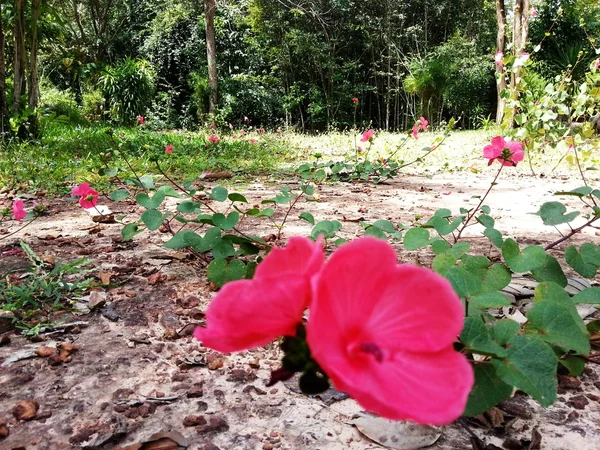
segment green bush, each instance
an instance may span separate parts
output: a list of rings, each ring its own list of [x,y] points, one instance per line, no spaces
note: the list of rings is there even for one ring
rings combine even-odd
[[[152,101],[155,88],[155,73],[153,67],[148,61],[141,59],[135,60],[128,58],[113,66],[106,67],[103,74],[100,78],[100,86],[109,103],[111,119],[120,124],[134,124],[137,116],[145,114]]]
[[[42,81],[40,88],[40,101],[39,105],[45,116],[50,116],[59,117],[65,121],[74,124],[79,124],[84,122],[80,109],[77,104],[75,95],[70,89],[62,90]]]

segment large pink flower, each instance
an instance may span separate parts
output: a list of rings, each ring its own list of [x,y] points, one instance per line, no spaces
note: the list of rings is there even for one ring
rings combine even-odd
[[[396,253],[388,243],[374,238],[366,237],[344,245],[337,249],[314,282],[313,298],[307,329],[307,338],[312,355],[337,388],[349,394],[365,408],[386,418],[432,424],[446,424],[458,418],[464,410],[474,380],[473,371],[465,356],[455,351],[453,345],[462,328],[464,319],[462,303],[447,280],[427,269],[406,265],[398,265]]]
[[[206,346],[222,352],[238,351],[264,345],[281,336],[292,336],[296,334],[296,326],[302,322],[303,313],[311,301],[311,278],[320,271],[324,263],[324,254],[320,242],[314,243],[306,238],[292,237],[285,248],[274,248],[270,253],[258,266],[253,280],[240,280],[227,283],[212,301],[206,313],[207,328],[195,328],[194,336]]]
[[[24,209],[24,204],[23,200],[18,199],[14,201],[12,209],[13,217],[16,220],[20,221],[24,218],[26,217],[27,213]]]
[[[359,140],[362,142],[371,142],[373,138],[374,133],[374,129],[369,129],[369,130],[364,132],[362,138]]]
[[[505,166],[515,166],[524,159],[524,153],[522,143],[515,141],[505,141],[502,136],[497,136],[492,139],[492,143],[484,147],[483,152],[483,156],[489,160],[488,166],[492,164],[494,160],[498,159],[501,164]]]
[[[220,138],[218,136],[214,135],[210,135],[208,139],[210,143],[217,144],[220,140]]]

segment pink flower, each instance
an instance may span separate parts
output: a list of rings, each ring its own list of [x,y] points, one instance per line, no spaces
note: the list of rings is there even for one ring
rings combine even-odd
[[[364,132],[361,139],[359,140],[362,142],[372,142],[373,137],[374,133],[374,129],[369,129],[369,130]]]
[[[453,345],[462,328],[464,319],[462,303],[448,281],[430,270],[406,264],[398,265],[396,253],[386,241],[365,237],[343,245],[335,251],[313,284],[313,298],[307,328],[307,340],[313,357],[333,382],[336,388],[348,393],[364,408],[386,418],[438,425],[449,423],[459,417],[464,410],[474,380],[473,371],[465,356],[455,351]]]
[[[214,135],[210,135],[208,139],[210,143],[217,144],[220,140],[220,138],[218,136]]]
[[[252,138],[251,140],[250,138],[250,143],[253,144],[254,144],[258,141],[256,139]]]
[[[537,10],[533,7],[532,7],[530,12],[531,16],[532,17],[536,17],[538,14]]]
[[[418,139],[418,129],[417,125],[414,125],[412,128],[412,132],[414,139]]]
[[[223,352],[238,351],[265,345],[280,336],[293,336],[296,332],[296,326],[301,323],[304,310],[308,307],[311,299],[311,278],[322,269],[324,261],[323,250],[319,242],[315,243],[305,238],[292,237],[285,248],[274,248],[270,253],[258,266],[253,280],[239,280],[225,284],[211,303],[206,313],[207,328],[195,328],[194,336],[207,347]]]
[[[422,115],[417,122],[412,128],[412,132],[414,139],[418,139],[418,132],[419,130],[424,131],[426,131],[428,124],[428,122]]]
[[[17,199],[15,199],[13,205],[12,209],[13,217],[14,219],[20,221],[24,218],[26,217],[27,213],[24,209],[24,204],[23,200]]]
[[[98,202],[98,198],[99,194],[96,190],[92,189],[88,183],[84,182],[79,185],[72,188],[71,194],[74,196],[80,196],[79,202],[80,206],[86,209],[91,208],[96,206]]]
[[[145,124],[145,120],[143,116],[138,114],[137,119],[140,125],[144,125]]]
[[[501,68],[504,66],[503,59],[504,55],[502,51],[497,51],[495,55],[495,62],[497,66]]]
[[[260,134],[264,134],[266,132],[264,128],[260,127],[262,128],[258,128],[257,131]]]
[[[505,141],[502,136],[497,136],[492,139],[492,144],[484,147],[483,152],[483,156],[489,160],[488,165],[491,165],[495,159],[498,159],[501,164],[505,166],[515,166],[524,159],[524,153],[522,143],[515,141]]]
[[[358,98],[354,97],[353,99],[352,97],[352,101],[355,105],[356,104],[359,102]]]
[[[600,58],[599,58],[595,61],[594,66],[595,70],[596,70],[600,69]]]
[[[174,149],[174,146],[170,144],[167,144],[165,147],[165,153],[168,154],[172,154]]]
[[[232,129],[233,131],[234,127],[230,122],[228,125],[231,131]]]
[[[357,146],[358,153],[363,153],[364,151],[363,147],[361,146]]]

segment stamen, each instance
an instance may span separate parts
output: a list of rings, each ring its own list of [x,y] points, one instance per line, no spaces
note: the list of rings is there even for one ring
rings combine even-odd
[[[362,352],[367,353],[373,356],[377,362],[381,363],[383,360],[383,353],[381,349],[374,343],[370,342],[365,342],[360,344],[359,350]]]

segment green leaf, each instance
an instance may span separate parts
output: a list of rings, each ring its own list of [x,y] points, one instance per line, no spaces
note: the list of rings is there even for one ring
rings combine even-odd
[[[153,178],[151,175],[147,174],[148,175],[144,175],[140,178],[141,184],[145,189],[150,190],[154,189],[154,185]]]
[[[567,287],[568,281],[560,265],[556,259],[547,253],[546,258],[544,265],[532,271],[532,277],[536,280],[540,282],[548,281],[556,283],[562,287]]]
[[[557,359],[552,349],[545,343],[537,338],[526,336],[515,336],[509,341],[506,357],[502,360],[491,359],[499,378],[506,383],[523,391],[532,397],[543,406],[549,406],[556,400],[557,378],[556,380]]]
[[[212,189],[210,194],[208,195],[214,200],[220,202],[227,200],[228,196],[228,190],[225,188],[221,186],[217,186]]]
[[[190,246],[186,240],[186,235],[191,234],[198,236],[200,238],[197,234],[190,230],[182,230],[174,235],[171,239],[164,244],[164,247],[171,249],[177,249],[186,248]]]
[[[236,193],[232,193],[228,195],[228,199],[233,202],[237,202],[248,203],[247,199],[242,194]]]
[[[581,197],[586,196],[592,193],[594,189],[588,186],[583,186],[581,187],[577,188],[570,191],[561,191],[555,192],[554,196],[555,195],[569,195]]]
[[[486,228],[483,233],[493,244],[499,248],[502,248],[503,242],[503,238],[501,233],[497,230],[493,228]]]
[[[312,196],[314,193],[314,187],[309,185],[303,185],[301,186],[301,190],[305,195],[309,196]]]
[[[576,355],[570,355],[565,358],[559,358],[559,363],[568,369],[571,376],[577,377],[581,376],[584,371],[585,367],[585,360],[580,357]]]
[[[233,229],[237,224],[239,220],[239,214],[237,211],[233,211],[226,217],[220,213],[215,213],[213,216],[213,223],[224,231]]]
[[[156,209],[148,209],[142,214],[141,218],[142,222],[146,225],[149,230],[154,231],[158,229],[162,225],[164,220],[168,213],[164,214],[160,211]]]
[[[469,299],[469,308],[485,309],[489,308],[493,308],[505,306],[509,306],[511,304],[511,300],[506,296],[496,291],[491,292],[486,292],[474,295]]]
[[[520,331],[520,324],[510,319],[501,319],[494,322],[492,329],[492,334],[494,337],[494,339],[499,345],[504,346],[508,344]]]
[[[178,212],[185,213],[199,214],[201,211],[201,205],[200,203],[188,200],[185,200],[178,204],[176,209]]]
[[[596,274],[600,265],[600,248],[596,245],[591,243],[587,243],[582,245],[579,251],[573,246],[568,247],[565,251],[565,259],[570,266],[578,273],[584,277],[589,278],[593,278]]]
[[[172,186],[166,185],[164,185],[160,187],[157,191],[162,192],[166,195],[165,196],[177,198],[181,198],[181,196]]]
[[[468,252],[470,248],[470,244],[467,242],[459,242],[455,244],[454,244],[450,250],[451,254],[453,254],[457,259],[461,258]]]
[[[528,246],[521,252],[517,243],[513,239],[509,238],[504,241],[502,248],[502,253],[505,260],[510,269],[518,273],[525,273],[540,267],[546,262],[546,253],[542,246]]]
[[[165,195],[163,191],[157,191],[151,199],[146,193],[141,193],[136,196],[136,202],[140,205],[147,209],[155,209],[159,207],[165,199]]]
[[[315,224],[315,220],[313,215],[309,212],[305,212],[307,211],[303,212],[299,215],[299,218],[304,220],[313,225]]]
[[[439,216],[435,216],[430,219],[431,224],[438,233],[442,236],[447,235],[451,233],[459,227],[463,220],[462,216],[456,217],[451,223],[445,218]]]
[[[451,283],[453,288],[458,296],[465,298],[477,293],[481,290],[481,278],[477,276],[470,271],[460,266],[450,268],[444,275]]]
[[[224,259],[215,259],[207,266],[208,279],[217,286],[221,287],[228,282],[245,278],[247,269],[243,261],[235,259],[229,262]]]
[[[136,235],[143,231],[144,230],[139,230],[138,224],[136,223],[129,223],[122,229],[121,233],[123,240],[124,241],[128,241],[130,240]]]
[[[484,214],[489,215],[491,211],[491,208],[487,205],[482,205],[481,210]]]
[[[464,326],[460,336],[460,341],[470,350],[476,353],[484,354],[497,355],[501,356],[505,354],[506,350],[494,342],[491,336],[491,329],[486,326],[486,325],[480,317],[467,317],[465,320]]]
[[[329,239],[335,237],[338,231],[342,228],[342,224],[338,221],[333,221],[326,220],[318,222],[311,231],[311,237],[316,240],[319,235],[323,235],[325,239]]]
[[[129,197],[130,195],[129,191],[125,189],[121,189],[110,193],[109,198],[114,201],[117,202],[121,201]]]
[[[435,211],[434,216],[438,217],[447,218],[451,217],[452,215],[452,213],[450,209],[444,208],[442,208]]]
[[[443,253],[436,256],[433,261],[432,266],[433,270],[439,274],[444,275],[452,267],[456,264],[457,260],[452,254],[448,253]]]
[[[380,229],[376,227],[371,225],[366,228],[364,234],[367,236],[371,236],[376,237],[376,238],[385,240],[387,239],[387,235]]]
[[[563,203],[559,202],[547,202],[542,205],[540,209],[536,214],[540,216],[544,224],[552,226],[570,222],[576,218],[580,213],[576,211],[566,214],[566,208]]]
[[[231,241],[226,239],[218,239],[215,243],[212,249],[213,257],[216,259],[223,259],[228,258],[235,255],[236,252]]]
[[[260,211],[257,215],[256,213],[256,217],[272,217],[274,213],[275,212],[273,208],[266,208],[262,211]]]
[[[483,278],[482,283],[482,292],[498,291],[504,288],[510,283],[511,279],[511,274],[508,268],[503,264],[497,263],[499,264],[493,264],[487,271]]]
[[[600,304],[600,287],[590,287],[576,294],[572,299],[575,304],[585,303],[583,304]]]
[[[425,228],[412,228],[405,232],[403,244],[406,250],[416,250],[422,248],[430,244],[430,239],[429,230]]]
[[[441,239],[437,240],[436,240],[431,243],[432,250],[436,255],[440,255],[450,250],[451,247],[449,243]]]
[[[495,225],[495,221],[491,216],[484,214],[479,215],[481,216],[476,217],[476,220],[486,228],[493,228]]]
[[[505,383],[496,375],[496,371],[494,367],[490,365],[476,364],[474,368],[475,383],[470,393],[464,415],[467,416],[475,416],[488,410],[504,400],[508,399],[512,395],[513,387]]]
[[[393,223],[388,220],[387,220],[379,219],[381,220],[376,220],[373,224],[373,226],[383,231],[388,233],[392,233],[396,232],[396,229]]]

